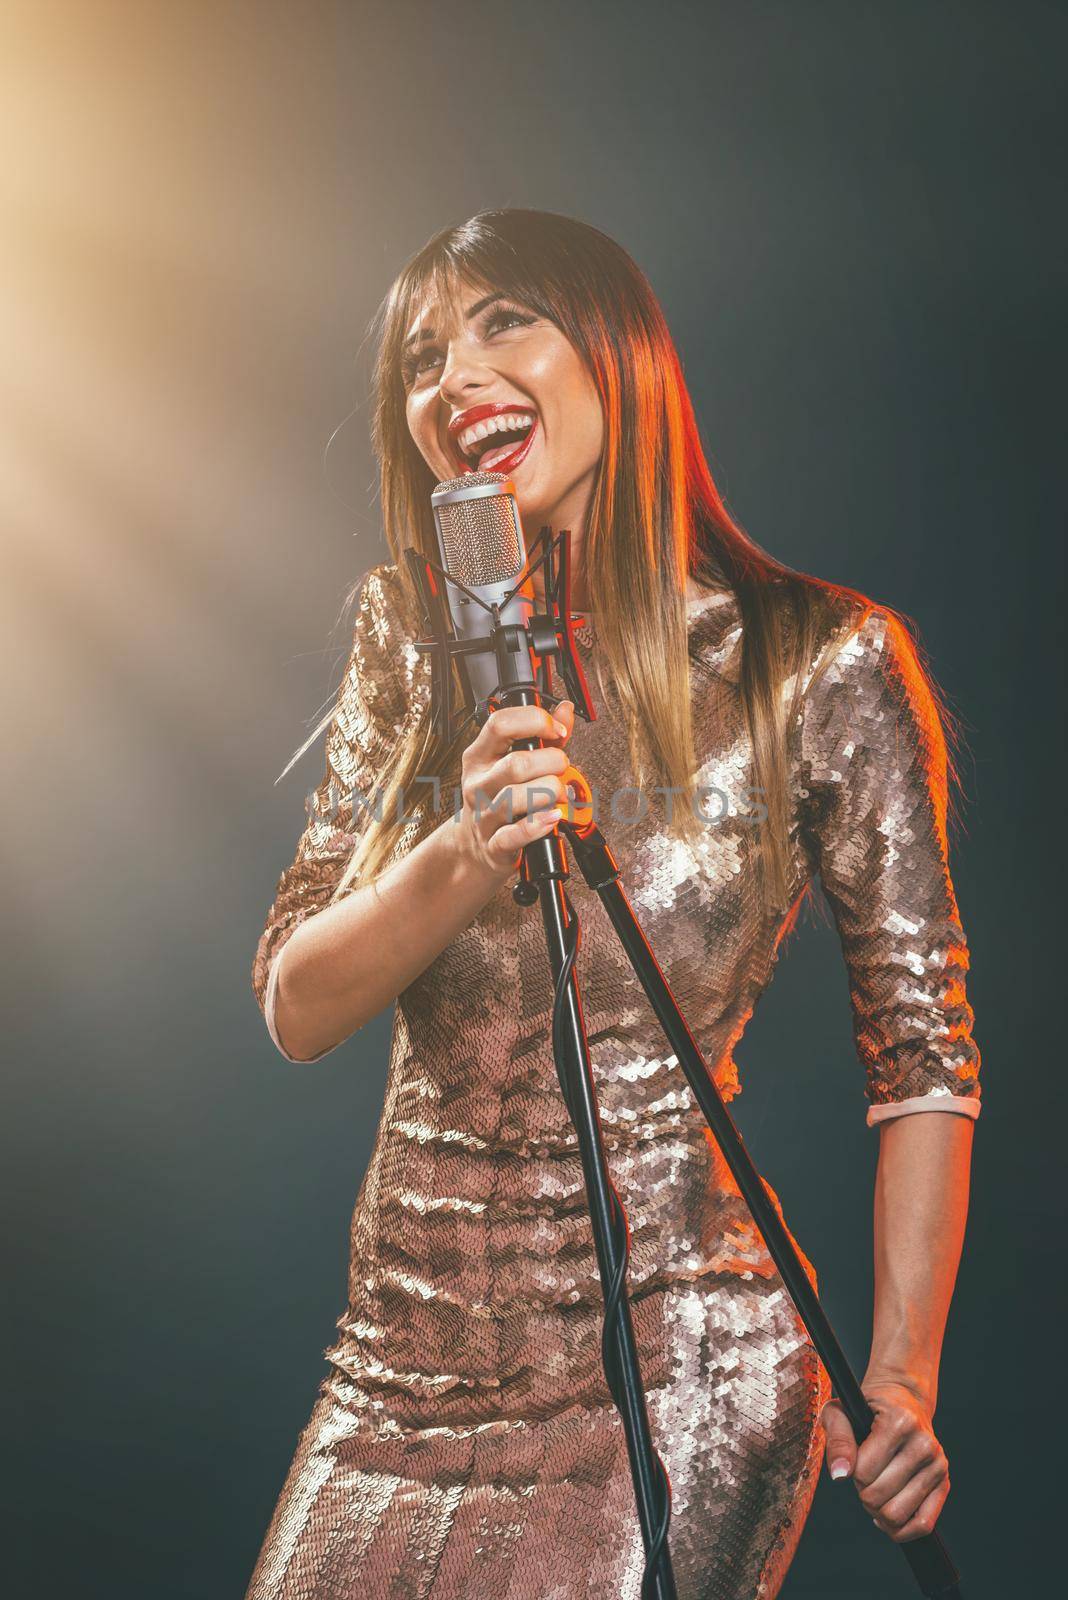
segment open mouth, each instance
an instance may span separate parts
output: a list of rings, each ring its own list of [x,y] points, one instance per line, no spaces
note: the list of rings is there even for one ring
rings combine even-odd
[[[519,409],[483,419],[464,430],[456,437],[455,444],[461,456],[464,473],[492,471],[509,473],[517,467],[529,451],[537,429],[537,416],[532,412]]]

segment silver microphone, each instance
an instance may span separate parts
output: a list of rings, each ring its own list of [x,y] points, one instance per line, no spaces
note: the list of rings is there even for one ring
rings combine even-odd
[[[445,587],[455,635],[460,640],[486,640],[486,649],[457,657],[461,672],[466,674],[475,703],[482,703],[492,694],[521,685],[536,687],[530,649],[492,649],[490,639],[496,625],[527,627],[536,602],[529,577],[506,605],[504,601],[525,567],[527,554],[513,483],[501,473],[476,472],[439,483],[431,497],[442,567],[449,576],[466,586],[486,604],[481,605],[450,583]],[[487,605],[501,606],[498,625]]]

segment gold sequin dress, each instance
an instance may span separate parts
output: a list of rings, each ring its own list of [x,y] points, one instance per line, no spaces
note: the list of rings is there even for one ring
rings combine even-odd
[[[600,1367],[601,1293],[579,1159],[551,1055],[551,979],[539,912],[514,905],[510,881],[397,1000],[384,1110],[352,1219],[348,1295],[311,1417],[301,1436],[251,1579],[245,1600],[638,1600],[644,1559],[623,1430]],[[597,898],[574,872],[570,891],[581,921],[579,978],[613,1181],[630,1218],[632,1312],[654,1439],[672,1481],[671,1550],[680,1600],[762,1600],[777,1593],[801,1532],[819,1471],[825,1376]],[[963,982],[969,959],[946,860],[944,757],[932,706],[901,627],[878,606],[848,621],[846,642],[805,700],[792,745],[794,897],[818,871],[835,917],[849,976],[858,1051],[867,1068],[868,1121],[929,1108],[978,1114],[978,1056]],[[667,836],[663,795],[636,795],[618,703],[597,669],[596,618],[576,630],[599,718],[576,723],[568,750],[602,796],[599,818],[640,921],[726,1097],[738,1090],[733,1050],[772,971],[787,918],[764,915],[741,863],[748,753],[738,694],[741,622],[726,585],[688,605],[695,734],[704,783],[730,798],[730,810],[687,847]],[[255,957],[252,983],[278,1049],[287,1054],[273,1021],[275,961],[298,923],[323,908],[355,842],[351,793],[373,791],[401,734],[426,704],[428,663],[410,644],[422,632],[392,562],[374,567],[362,584],[352,650],[327,740],[327,769],[291,866],[282,874]],[[409,848],[428,824],[416,817],[398,850]]]

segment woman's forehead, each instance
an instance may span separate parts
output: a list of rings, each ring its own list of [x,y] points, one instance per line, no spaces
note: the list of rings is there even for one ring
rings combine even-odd
[[[441,337],[461,326],[471,306],[493,291],[487,284],[471,278],[452,276],[427,283],[415,290],[410,299],[404,336],[405,344],[418,335]]]

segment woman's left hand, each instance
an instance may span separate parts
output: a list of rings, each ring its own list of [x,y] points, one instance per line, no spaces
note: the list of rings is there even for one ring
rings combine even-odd
[[[863,1505],[878,1526],[896,1542],[906,1542],[932,1533],[950,1488],[947,1459],[933,1431],[929,1410],[913,1391],[897,1382],[864,1382],[864,1394],[876,1415],[871,1431],[859,1447],[844,1412],[834,1400],[825,1407],[822,1418],[826,1437],[825,1459],[832,1478],[852,1476]]]

